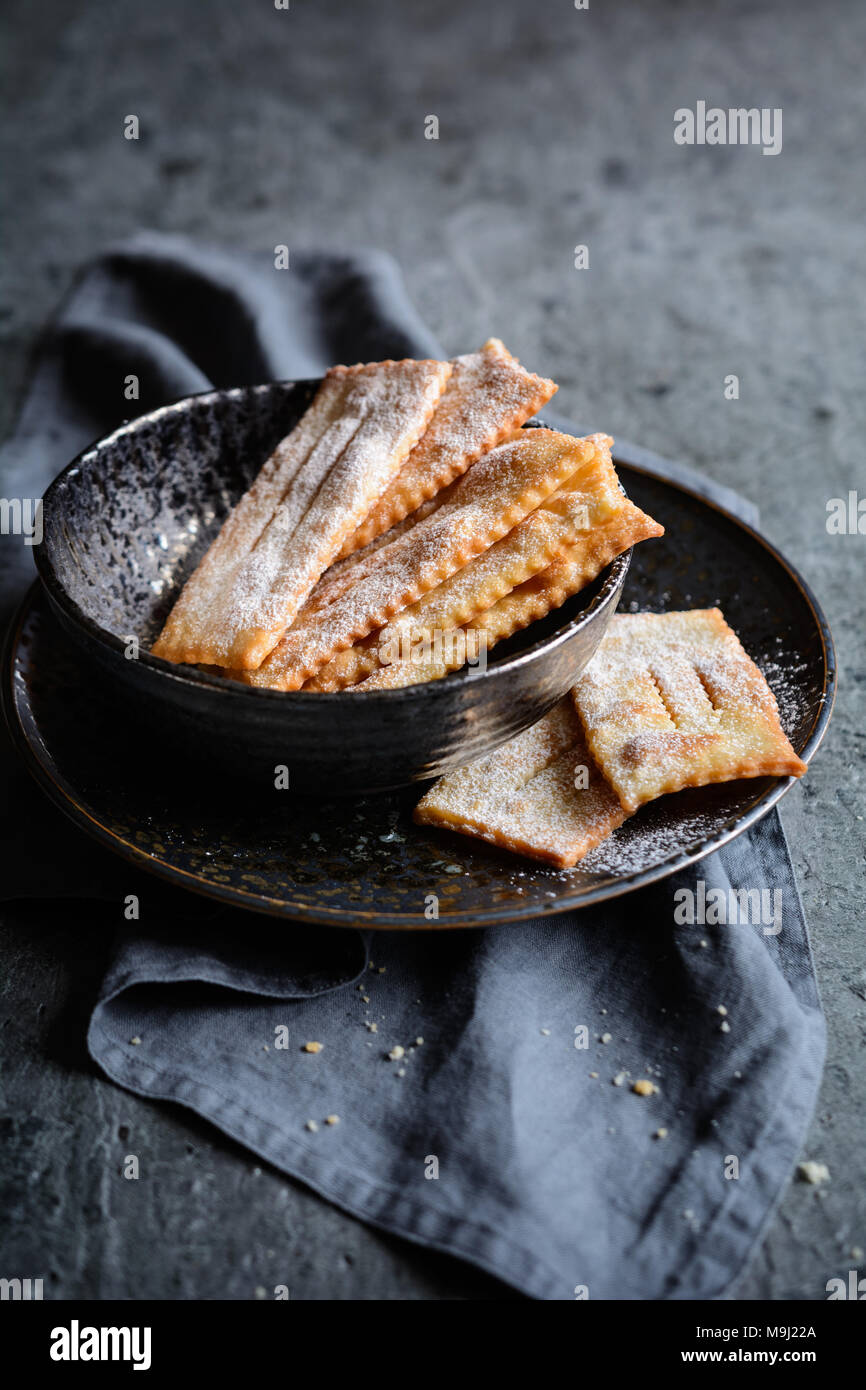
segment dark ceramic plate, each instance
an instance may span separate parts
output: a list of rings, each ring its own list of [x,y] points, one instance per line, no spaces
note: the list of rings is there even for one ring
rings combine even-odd
[[[251,790],[228,785],[218,772],[173,773],[123,707],[103,699],[74,642],[62,631],[42,593],[33,589],[9,635],[2,687],[9,725],[39,783],[75,821],[125,858],[177,884],[240,906],[307,922],[392,928],[458,927],[512,921],[599,902],[666,876],[709,853],[764,816],[793,780],[751,779],[683,792],[648,805],[571,872],[548,870],[463,837],[413,826],[410,816],[418,791],[325,803],[298,791]],[[621,606],[655,611],[719,604],[766,676],[778,699],[783,726],[799,754],[809,761],[826,730],[836,685],[831,636],[814,597],[784,559],[749,527],[693,494],[617,458],[629,496],[667,527],[666,537],[636,548]],[[439,921],[424,919],[425,898],[439,896]]]
[[[272,449],[300,418],[319,383],[314,381],[212,392],[178,401],[127,424],[87,450],[57,477],[44,496],[44,541],[36,550],[37,564],[55,613],[78,646],[96,684],[110,688],[128,718],[148,726],[163,746],[172,746],[176,759],[193,760],[263,785],[273,781],[275,766],[285,766],[293,786],[331,795],[356,795],[428,779],[485,754],[540,718],[575,682],[597,646],[616,607],[628,567],[630,551],[614,560],[594,583],[545,620],[496,648],[485,671],[466,669],[440,681],[393,691],[321,694],[285,693],[251,688],[190,667],[173,665],[148,653],[184,581]],[[128,659],[130,635],[142,644],[138,659]]]

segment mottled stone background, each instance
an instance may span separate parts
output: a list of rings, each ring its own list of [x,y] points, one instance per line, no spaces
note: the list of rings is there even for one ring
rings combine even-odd
[[[2,61],[5,210],[0,307],[4,427],[11,422],[37,332],[82,263],[111,240],[148,226],[236,245],[272,260],[274,246],[381,246],[397,256],[418,306],[449,351],[467,351],[495,331],[530,365],[560,381],[559,408],[580,420],[694,464],[757,501],[769,534],[804,572],[825,604],[839,644],[843,685],[833,727],[814,769],[783,806],[811,929],[831,1038],[824,1087],[804,1154],[830,1165],[827,1188],[792,1183],[739,1292],[743,1297],[823,1299],[825,1280],[852,1267],[851,1247],[866,1246],[863,1089],[866,994],[863,951],[863,600],[865,537],[826,534],[826,500],[859,485],[864,490],[864,166],[866,7],[844,0],[718,0],[714,2],[595,0],[580,13],[570,0],[344,0],[293,0],[287,13],[265,0],[67,0],[62,6],[7,0]],[[49,1274],[52,1296],[246,1298],[289,1277],[293,1298],[512,1297],[481,1273],[368,1230],[249,1156],[192,1116],[138,1100],[96,1076],[84,1053],[83,1030],[109,937],[104,914],[18,907],[4,910],[4,942],[3,1273]],[[675,107],[707,103],[784,108],[784,151],[774,159],[753,148],[678,148],[672,139]],[[118,1158],[130,1148],[147,1158],[149,1182],[117,1182]],[[123,117],[140,115],[141,140],[122,139]],[[589,244],[590,270],[573,270],[575,244]],[[439,115],[440,141],[423,139],[425,115]],[[724,400],[723,378],[739,375],[740,400]]]

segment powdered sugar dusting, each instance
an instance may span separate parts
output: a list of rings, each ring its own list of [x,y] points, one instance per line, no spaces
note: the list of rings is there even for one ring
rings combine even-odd
[[[452,359],[453,372],[427,428],[395,478],[343,549],[343,555],[348,555],[377,537],[467,470],[471,464],[510,435],[545,404],[557,389],[555,383],[527,372],[498,339],[490,339],[479,352]]]
[[[437,825],[486,840],[502,847],[555,865],[572,865],[625,818],[618,801],[590,760],[578,720],[567,698],[537,724],[483,760],[443,777],[421,800],[415,810],[416,822]]]
[[[676,613],[615,616],[595,655],[575,688],[574,697],[593,757],[629,812],[645,802],[686,787],[750,776],[799,774],[806,770],[781,729],[772,692],[717,608]]]
[[[726,823],[726,818],[705,810],[686,811],[679,809],[675,817],[670,817],[670,805],[666,802],[662,814],[651,814],[651,808],[646,808],[634,818],[629,820],[583,859],[578,867],[585,874],[624,877],[644,870],[682,853],[719,833]]]
[[[533,430],[524,437],[491,451],[461,479],[449,501],[389,546],[379,551],[373,568],[341,595],[339,604],[294,625],[262,667],[246,678],[253,684],[295,690],[337,652],[343,650],[459,569],[509,531],[574,472],[596,446],[594,440],[580,441],[545,430]]]
[[[414,638],[432,630],[447,630],[457,621],[466,624],[465,641],[448,644],[437,658],[395,664],[376,672],[375,653],[359,650],[357,662],[347,661],[333,673],[342,684],[358,678],[357,690],[392,688],[441,678],[465,661],[465,651],[490,650],[498,643],[543,616],[593,580],[615,556],[642,539],[662,533],[662,528],[631,503],[619,486],[606,437],[595,436],[596,452],[564,485],[504,539],[406,610],[390,625],[392,630],[410,626]],[[552,564],[542,565],[545,552],[549,557],[555,547],[560,554]]]
[[[295,616],[314,584],[398,469],[423,432],[452,369],[447,363],[409,361],[330,371],[305,416],[265,464],[252,487],[239,502],[182,593],[153,651],[170,659],[243,667],[258,665]]]

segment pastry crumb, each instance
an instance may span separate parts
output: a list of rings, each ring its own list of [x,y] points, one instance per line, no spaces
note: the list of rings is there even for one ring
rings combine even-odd
[[[626,1073],[621,1071],[612,1078],[612,1084],[615,1086],[620,1087],[626,1082]]]
[[[305,1126],[309,1132],[314,1133],[318,1131],[318,1125],[316,1121],[312,1119],[308,1119]]]
[[[135,1036],[130,1039],[130,1044],[136,1046],[141,1044],[141,1039],[139,1036]]]
[[[388,1058],[393,1061],[401,1060],[405,1054],[405,1049],[400,1045],[395,1045],[388,1054]]]
[[[668,1131],[666,1127],[661,1127],[654,1132],[654,1137],[660,1140],[665,1139],[668,1135]]]
[[[304,1051],[311,1054],[316,1054],[322,1050],[323,1044],[317,1041],[308,1041],[303,1046]]]
[[[330,1126],[334,1126],[340,1123],[340,1117],[335,1114],[330,1114],[325,1118],[325,1123]]]
[[[829,1169],[825,1164],[812,1160],[799,1163],[797,1170],[799,1179],[812,1185],[818,1185],[828,1181],[830,1177]]]
[[[646,1079],[638,1079],[633,1084],[631,1089],[635,1093],[642,1096],[649,1096],[656,1093],[657,1087],[650,1081]]]

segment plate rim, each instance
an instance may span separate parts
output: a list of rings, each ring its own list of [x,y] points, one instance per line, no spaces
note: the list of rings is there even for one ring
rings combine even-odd
[[[15,747],[37,784],[78,827],[128,862],[174,885],[229,905],[300,924],[385,930],[450,930],[518,923],[534,917],[549,917],[594,906],[664,879],[717,851],[766,816],[799,778],[778,778],[748,811],[712,836],[696,842],[661,862],[580,892],[576,897],[567,890],[549,902],[525,911],[517,904],[454,914],[433,923],[404,915],[288,904],[285,900],[214,883],[152,855],[105,827],[79,800],[76,790],[61,775],[52,776],[53,759],[41,760],[22,722],[15,687],[15,659],[23,623],[41,596],[50,604],[51,595],[38,577],[26,592],[8,629],[4,646],[0,702]],[[679,480],[666,478],[645,463],[629,460],[627,446],[614,451],[616,461],[632,471],[699,501],[749,534],[787,574],[805,598],[820,638],[823,667],[823,684],[820,706],[799,756],[808,764],[823,741],[833,712],[838,684],[835,644],[829,624],[816,595],[797,569],[766,536],[727,508]]]

